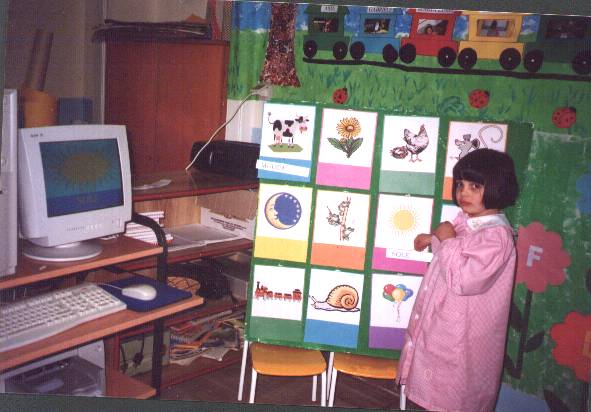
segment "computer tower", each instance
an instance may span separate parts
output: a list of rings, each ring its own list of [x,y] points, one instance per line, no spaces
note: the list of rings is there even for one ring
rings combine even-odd
[[[17,91],[12,89],[4,89],[3,106],[2,131],[0,161],[0,277],[15,273],[17,262],[17,143]]]

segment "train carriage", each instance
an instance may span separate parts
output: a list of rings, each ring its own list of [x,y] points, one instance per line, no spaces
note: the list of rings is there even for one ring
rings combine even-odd
[[[344,20],[349,11],[346,6],[328,5],[308,5],[304,12],[308,15],[308,34],[304,36],[304,55],[309,58],[313,58],[316,54],[318,50],[332,50],[335,59],[340,60],[346,57],[350,41],[350,37],[345,35],[345,24]]]
[[[365,53],[381,53],[384,60],[388,63],[393,63],[398,57],[398,52],[400,45],[400,40],[396,38],[397,19],[402,15],[402,10],[397,8],[381,7],[369,6],[364,13],[360,13],[358,31],[354,33],[351,39],[350,54],[353,59],[358,60],[362,59]]]

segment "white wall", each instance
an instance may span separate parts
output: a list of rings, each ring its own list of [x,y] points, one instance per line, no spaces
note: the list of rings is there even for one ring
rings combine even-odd
[[[166,21],[182,21],[192,14],[206,18],[207,0],[107,0],[107,17],[113,19],[127,21],[161,22]]]

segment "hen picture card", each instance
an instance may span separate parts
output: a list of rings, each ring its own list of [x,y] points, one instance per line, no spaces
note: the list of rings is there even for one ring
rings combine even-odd
[[[384,274],[376,273],[372,275],[369,335],[368,345],[370,348],[399,350],[403,348],[405,332],[409,322],[413,306],[422,281],[422,276],[417,276],[397,274]]]
[[[269,103],[265,103],[263,109],[263,116],[261,126],[261,139],[260,154],[257,164],[259,178],[268,179],[309,182],[313,150],[315,123],[315,106]]]
[[[366,194],[351,193],[340,191],[318,190],[316,196],[313,236],[311,254],[311,264],[363,270],[365,261],[367,234],[369,215],[370,196]]]
[[[427,251],[418,252],[414,250],[414,240],[417,235],[423,233],[430,233],[433,208],[433,198],[380,194],[378,200],[378,204],[375,234],[375,240],[371,268],[417,274],[424,274],[432,257],[431,253]]]
[[[305,262],[307,257],[312,194],[312,188],[283,185],[266,184],[262,183],[259,188],[256,231],[255,235],[254,256],[258,257],[299,262]]]
[[[363,274],[349,272],[312,268],[311,270],[306,314],[304,341],[309,342],[353,348],[357,347],[358,340],[364,276]]]
[[[458,160],[470,152],[478,149],[485,148],[493,149],[502,152],[506,152],[508,133],[508,125],[504,124],[472,122],[466,122],[450,121],[449,126],[445,163],[444,180],[442,198],[446,200],[452,200],[453,168]]]
[[[435,176],[437,152],[439,129],[439,119],[432,117],[391,116],[387,115],[384,120],[379,187],[379,192],[398,193],[404,193],[433,196],[435,189]]]
[[[316,183],[320,185],[369,190],[371,180],[375,138],[377,123],[377,113],[326,108],[322,111],[322,123],[316,175]]]

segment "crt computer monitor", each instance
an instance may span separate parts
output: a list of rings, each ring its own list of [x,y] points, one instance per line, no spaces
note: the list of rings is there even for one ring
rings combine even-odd
[[[67,261],[90,258],[99,255],[102,250],[101,244],[93,239],[123,232],[126,224],[131,218],[131,182],[129,154],[125,127],[116,125],[70,125],[19,129],[18,172],[20,235],[28,241],[23,248],[23,255],[36,259],[51,261]]]

